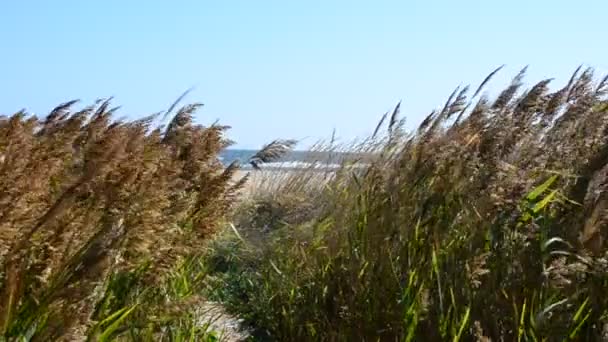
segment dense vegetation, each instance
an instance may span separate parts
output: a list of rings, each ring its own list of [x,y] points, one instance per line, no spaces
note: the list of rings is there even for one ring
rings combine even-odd
[[[429,114],[414,133],[404,132],[398,108],[383,117],[373,137],[355,147],[374,156],[366,168],[355,168],[347,161],[335,175],[311,170],[282,176],[282,182],[263,182],[240,204],[233,218],[234,226],[214,242],[204,261],[213,275],[209,294],[249,321],[260,338],[285,341],[326,341],[552,340],[599,340],[608,338],[608,254],[606,225],[608,158],[608,78],[595,80],[591,69],[578,69],[566,85],[551,92],[548,80],[543,80],[522,92],[524,68],[494,100],[480,94],[493,73],[468,98],[469,88],[456,89],[442,108]]]
[[[0,340],[66,341],[126,339],[133,340],[190,340],[213,339],[196,313],[202,301],[200,297],[202,270],[195,257],[204,240],[208,239],[221,223],[243,181],[233,181],[236,165],[224,169],[217,157],[218,152],[230,143],[223,137],[226,127],[217,125],[205,127],[192,124],[192,114],[200,105],[189,105],[175,111],[175,104],[161,117],[157,115],[133,122],[113,121],[109,100],[73,112],[74,101],[58,106],[46,118],[40,119],[21,112],[0,120]],[[155,119],[165,119],[174,116],[166,128],[153,125]]]
[[[113,121],[109,100],[73,112],[74,101],[58,106],[44,119],[20,112],[0,120],[0,341],[152,340],[169,341],[217,340],[217,336],[208,330],[203,312],[207,298],[218,301],[249,323],[256,339],[290,341],[590,340],[608,339],[608,253],[606,224],[608,160],[608,78],[594,79],[592,69],[578,69],[566,85],[553,91],[545,79],[522,92],[524,69],[494,100],[482,95],[482,88],[498,70],[489,75],[468,98],[469,88],[456,89],[442,108],[429,114],[415,132],[405,132],[398,107],[383,117],[373,135],[361,143],[340,147],[334,140],[319,148],[324,156],[335,154],[342,166],[337,170],[310,169],[299,172],[274,173],[251,184],[235,175],[238,165],[222,166],[216,155],[231,143],[223,136],[227,127],[194,125],[191,116],[200,105],[173,106],[163,113],[133,122]],[[274,141],[250,159],[255,169],[292,148],[294,141]],[[157,123],[172,116],[166,128]],[[254,170],[252,177],[266,171]]]

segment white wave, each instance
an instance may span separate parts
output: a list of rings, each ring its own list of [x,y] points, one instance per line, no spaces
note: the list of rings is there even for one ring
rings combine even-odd
[[[285,162],[275,162],[265,163],[258,166],[262,169],[304,169],[327,170],[335,170],[340,168],[345,165],[333,163],[312,162],[294,161],[287,161]],[[367,166],[367,164],[357,163],[346,166],[352,168],[361,168]]]

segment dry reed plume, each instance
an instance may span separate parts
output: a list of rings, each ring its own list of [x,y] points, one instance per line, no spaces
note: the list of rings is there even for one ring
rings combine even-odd
[[[337,341],[364,340],[563,340],[598,340],[608,338],[608,230],[607,221],[608,195],[608,77],[595,80],[591,69],[578,68],[566,85],[551,92],[548,80],[543,80],[522,91],[524,68],[493,101],[481,93],[483,87],[500,68],[490,74],[468,98],[469,88],[456,89],[441,109],[431,112],[413,133],[403,131],[398,105],[390,117],[386,134],[380,133],[390,114],[385,114],[372,138],[358,150],[365,151],[369,164],[364,170],[343,167],[326,186],[312,194],[297,187],[282,186],[290,191],[275,192],[277,207],[292,196],[299,196],[294,210],[317,204],[314,217],[301,221],[285,220],[285,211],[275,210],[276,217],[260,217],[257,226],[271,225],[278,232],[265,239],[268,247],[248,258],[242,243],[218,245],[214,261],[225,259],[223,269],[227,290],[218,295],[235,311],[247,317],[259,330],[278,340],[320,340]],[[236,216],[238,229],[247,230],[255,219]]]
[[[60,340],[71,341],[85,340],[99,317],[99,301],[107,296],[108,284],[112,276],[121,272],[133,272],[147,265],[140,279],[147,286],[156,283],[184,257],[194,253],[216,228],[233,200],[233,196],[242,182],[230,185],[236,165],[224,169],[217,158],[218,152],[230,143],[224,136],[225,126],[214,125],[207,127],[193,124],[191,117],[200,104],[187,105],[173,113],[177,103],[164,114],[174,116],[166,129],[152,126],[158,115],[131,122],[112,121],[112,116],[116,109],[110,107],[110,100],[105,100],[78,111],[73,111],[76,100],[58,106],[44,120],[20,112],[0,120],[0,335],[10,340],[25,336],[36,341]]]

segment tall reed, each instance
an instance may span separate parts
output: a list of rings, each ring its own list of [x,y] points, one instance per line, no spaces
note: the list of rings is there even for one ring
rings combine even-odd
[[[384,134],[385,119],[364,146],[367,167],[360,169],[345,164],[328,183],[313,192],[286,185],[272,196],[253,197],[245,207],[251,215],[235,216],[236,232],[247,232],[238,240],[227,238],[216,243],[212,265],[225,290],[217,290],[215,295],[258,328],[259,333],[276,340],[376,341],[413,340],[599,340],[608,336],[608,268],[605,215],[608,154],[608,78],[595,80],[591,69],[578,68],[566,85],[552,92],[549,79],[541,81],[522,91],[524,68],[494,100],[480,93],[497,69],[468,97],[470,87],[457,88],[442,107],[430,113],[414,132],[403,131],[398,106],[391,114]],[[299,200],[290,210],[255,216],[261,198],[284,209],[296,194]],[[292,221],[286,214],[313,206],[314,215]],[[263,245],[250,243],[254,234],[263,236]],[[254,227],[270,226],[256,233]],[[294,172],[294,183],[302,175]]]
[[[203,126],[192,123],[192,116],[201,104],[187,105],[178,109],[177,103],[165,112],[136,121],[126,122],[111,119],[117,108],[111,108],[109,99],[80,110],[72,110],[77,101],[67,102],[53,109],[46,118],[39,118],[20,112],[0,120],[0,336],[10,340],[20,338],[35,341],[101,339],[115,336],[98,328],[100,322],[115,329],[127,316],[150,315],[150,308],[137,301],[151,289],[160,289],[177,265],[198,250],[200,246],[220,224],[242,182],[232,182],[237,165],[223,168],[216,155],[231,142],[223,136],[227,127],[218,125]],[[153,122],[163,116],[172,118],[166,128],[155,126]],[[158,303],[157,310],[168,306]]]

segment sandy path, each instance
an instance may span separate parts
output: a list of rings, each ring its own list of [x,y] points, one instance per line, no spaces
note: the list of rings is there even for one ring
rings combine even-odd
[[[207,326],[207,331],[212,331],[218,334],[219,340],[225,342],[237,342],[244,341],[251,335],[242,326],[243,320],[236,317],[226,312],[224,307],[220,303],[212,302],[208,302],[199,308],[199,326]]]

